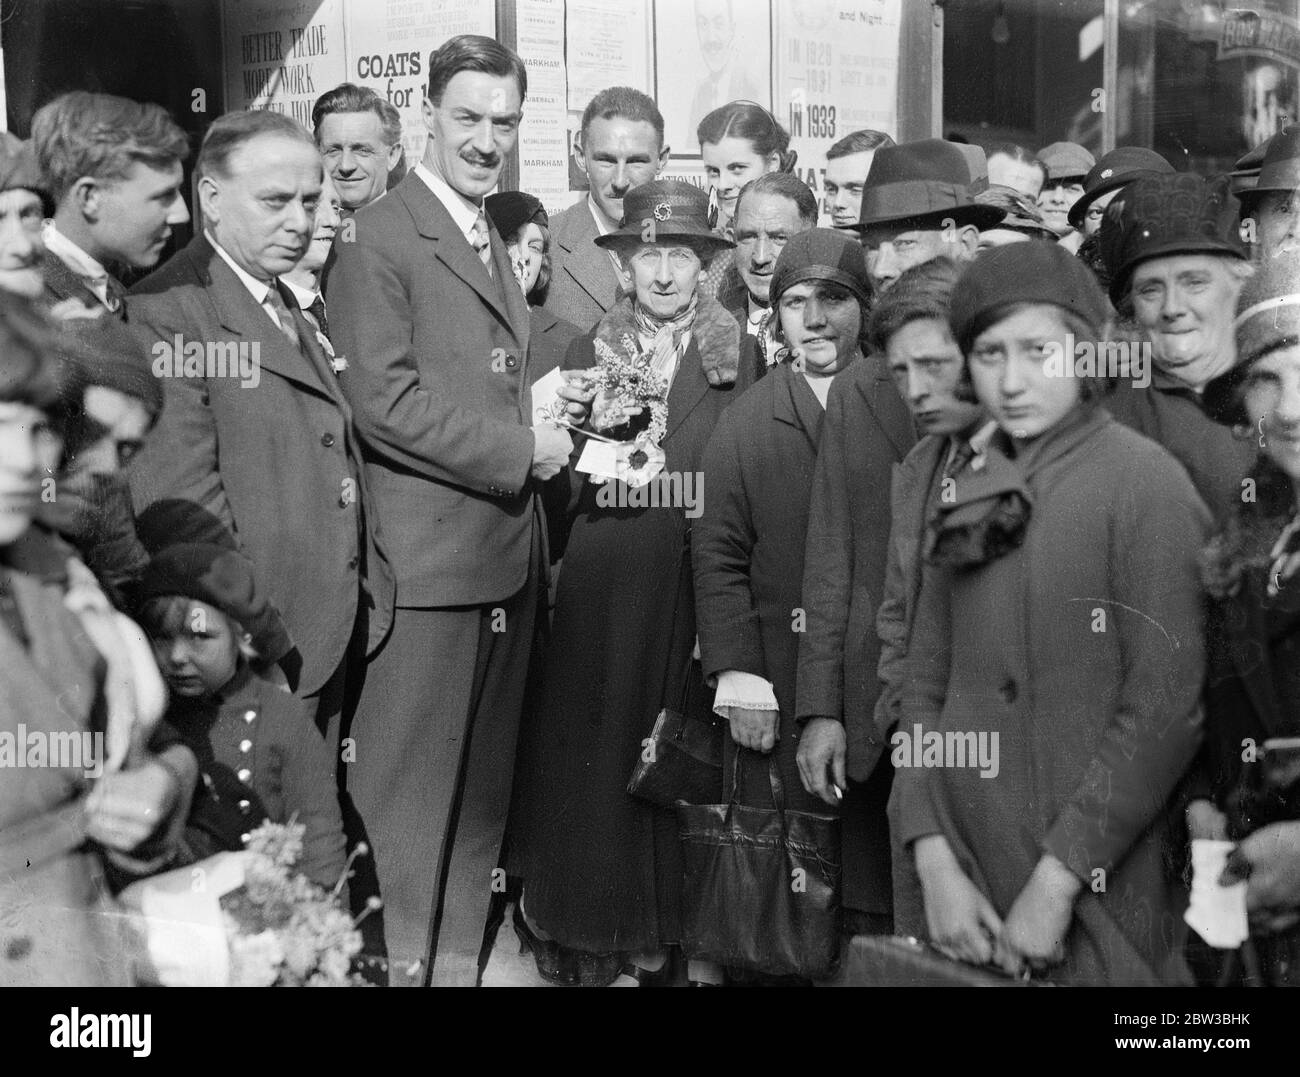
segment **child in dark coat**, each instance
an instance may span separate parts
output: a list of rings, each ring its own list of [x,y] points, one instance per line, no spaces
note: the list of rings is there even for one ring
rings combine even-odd
[[[345,843],[332,754],[317,730],[294,710],[288,684],[276,664],[294,651],[279,614],[259,589],[250,563],[236,551],[212,544],[183,543],[160,550],[148,566],[138,591],[139,619],[150,638],[173,698],[164,720],[197,755],[206,794],[197,798],[186,829],[189,852],[196,860],[219,851],[241,849],[245,835],[266,819],[282,823],[295,816],[306,828],[299,870],[316,884],[332,889],[345,870]]]

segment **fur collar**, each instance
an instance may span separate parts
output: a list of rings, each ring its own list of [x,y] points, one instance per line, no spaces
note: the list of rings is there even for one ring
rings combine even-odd
[[[701,358],[701,365],[710,386],[715,388],[735,384],[739,371],[740,329],[734,317],[714,299],[700,294],[696,318],[692,329],[691,346],[697,349]],[[595,335],[621,355],[621,337],[628,332],[637,340],[637,332],[632,307],[631,297],[621,299],[605,314],[597,325]]]

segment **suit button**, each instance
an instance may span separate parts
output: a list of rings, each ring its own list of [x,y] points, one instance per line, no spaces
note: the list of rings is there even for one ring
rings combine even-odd
[[[238,806],[241,811],[246,814],[251,810],[251,802],[246,799],[242,799],[238,802]]]
[[[1018,688],[1015,679],[1008,678],[1003,684],[999,690],[999,694],[1005,703],[1010,704],[1014,703],[1018,696]]]
[[[252,741],[248,739],[245,739],[240,742],[239,747],[239,752],[246,754],[252,749]]]
[[[519,361],[517,357],[513,355],[507,355],[505,362],[506,369],[512,370],[517,368],[519,364]]]
[[[354,556],[349,559],[347,566],[349,570],[355,570],[359,564],[359,557]]]
[[[239,780],[244,783],[248,783],[251,779],[252,775],[252,771],[247,768],[241,768],[236,775]]]
[[[246,723],[251,723],[257,718],[257,712],[255,709],[251,709],[244,712],[243,718]]]
[[[328,431],[321,436],[321,444],[326,447],[332,447],[335,442],[335,438],[333,434]]]

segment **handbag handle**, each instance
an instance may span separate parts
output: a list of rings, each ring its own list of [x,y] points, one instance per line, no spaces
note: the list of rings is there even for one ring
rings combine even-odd
[[[783,839],[788,839],[788,829],[786,819],[786,807],[784,785],[779,773],[775,751],[767,755],[769,783],[774,807],[778,816]],[[744,753],[761,754],[749,749],[737,746],[730,777],[730,792],[724,787],[724,795],[727,806],[727,818],[730,822],[732,810],[737,804],[739,784],[738,780],[741,757]]]

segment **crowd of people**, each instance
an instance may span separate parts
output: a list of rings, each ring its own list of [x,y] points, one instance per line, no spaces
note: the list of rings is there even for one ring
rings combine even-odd
[[[239,848],[263,820],[304,824],[301,872],[363,913],[368,977],[391,986],[476,985],[499,934],[512,931],[548,982],[581,986],[793,985],[831,977],[800,901],[702,883],[684,809],[713,804],[730,827],[775,813],[787,853],[796,828],[814,826],[800,853],[825,867],[835,942],[910,935],[953,968],[1085,985],[1296,983],[1300,921],[1300,125],[1287,126],[1225,176],[1178,172],[1153,150],[914,141],[858,130],[829,149],[823,205],[795,172],[789,135],[764,107],[734,100],[704,114],[697,131],[706,187],[666,179],[664,120],[652,98],[627,86],[604,89],[587,104],[574,154],[590,190],[553,218],[530,193],[497,189],[523,119],[528,80],[521,57],[492,38],[453,37],[429,57],[424,156],[407,170],[398,113],[374,92],[345,83],[317,100],[310,130],[275,110],[226,113],[206,130],[185,200],[188,139],[160,106],[73,92],[40,107],[27,140],[0,144],[0,688],[0,920],[0,984],[118,985],[137,977],[107,912],[124,886]],[[693,779],[655,800],[636,784],[664,737],[695,744]],[[20,757],[33,738],[102,733],[102,767]],[[192,239],[159,264],[174,230],[190,225]],[[1230,889],[1235,898],[1207,912],[1196,895]]]

